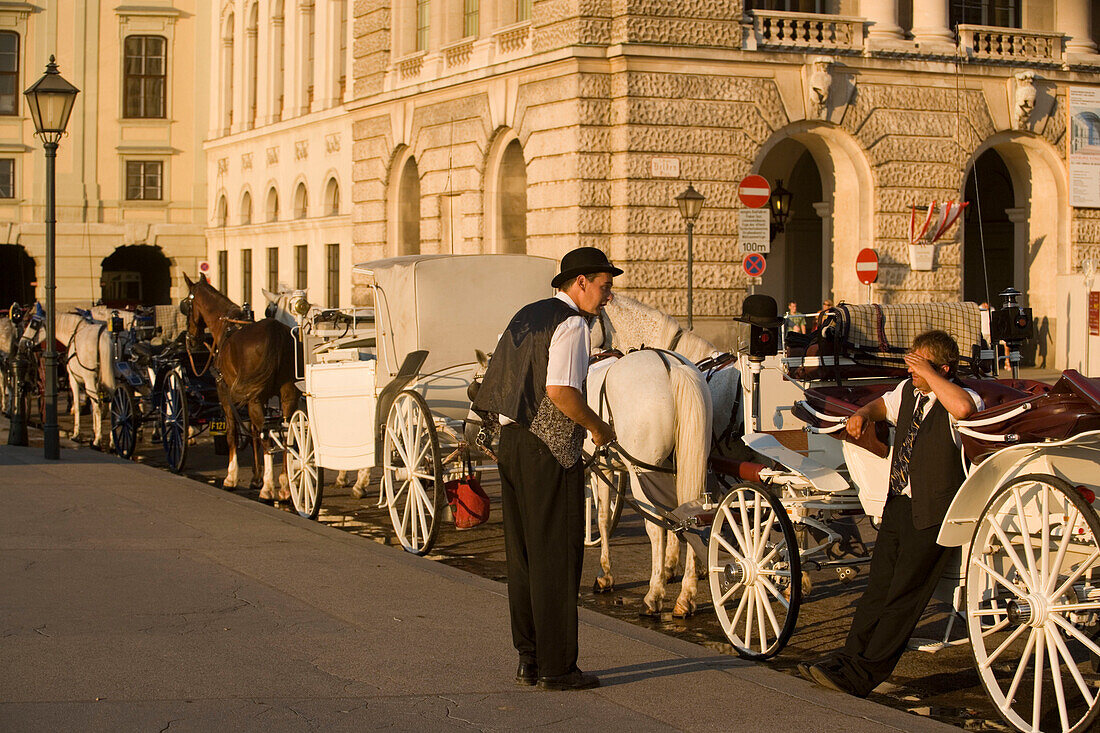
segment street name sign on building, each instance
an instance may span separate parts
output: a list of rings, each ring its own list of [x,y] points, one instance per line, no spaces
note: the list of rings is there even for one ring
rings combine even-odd
[[[879,261],[877,255],[873,249],[869,248],[864,248],[858,254],[856,260],[856,274],[860,282],[866,285],[870,285],[877,280],[879,269]]]
[[[763,208],[768,202],[771,194],[770,183],[762,176],[754,174],[745,177],[739,184],[738,193],[739,198],[744,205],[750,208]]]
[[[654,178],[678,178],[680,175],[680,162],[679,158],[671,157],[656,157],[651,159],[650,163],[651,167],[651,176]]]
[[[766,267],[766,261],[762,254],[755,253],[745,255],[743,262],[743,269],[746,274],[752,278],[758,278],[764,274]]]
[[[738,212],[739,240],[739,246],[741,254],[764,253],[769,253],[771,240],[770,229],[770,211],[765,208],[755,208],[751,209],[743,209]]]

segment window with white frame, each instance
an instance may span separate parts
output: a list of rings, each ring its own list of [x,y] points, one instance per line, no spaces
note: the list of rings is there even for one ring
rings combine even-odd
[[[126,161],[126,200],[135,201],[159,201],[163,199],[163,161],[135,160]]]
[[[19,36],[16,32],[5,31],[0,33],[0,115],[19,115],[19,96],[21,92],[19,78],[20,40]]]
[[[166,118],[167,40],[160,36],[132,35],[126,37],[124,42],[123,117],[128,118]]]

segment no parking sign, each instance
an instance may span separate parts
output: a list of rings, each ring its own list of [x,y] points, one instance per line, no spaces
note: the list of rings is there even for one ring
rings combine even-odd
[[[762,276],[766,268],[766,260],[762,254],[756,253],[750,253],[745,256],[743,260],[743,269],[746,274],[751,277],[758,277]]]

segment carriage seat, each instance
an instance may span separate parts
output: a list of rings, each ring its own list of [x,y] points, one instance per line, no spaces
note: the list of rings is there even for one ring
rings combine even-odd
[[[1100,380],[1087,378],[1075,370],[1066,370],[1056,384],[1051,386],[1026,380],[1004,381],[1029,393],[1024,396],[995,403],[986,402],[986,409],[961,422],[963,447],[968,459],[974,463],[978,463],[1001,447],[1023,443],[1064,440],[1083,432],[1100,429]],[[1030,403],[1030,409],[1019,414],[1013,411],[1026,403]],[[1003,380],[981,380],[996,383]]]
[[[131,352],[139,359],[148,359],[161,354],[166,350],[168,345],[163,343],[155,344],[148,341],[143,341],[139,340],[134,342],[131,346]]]

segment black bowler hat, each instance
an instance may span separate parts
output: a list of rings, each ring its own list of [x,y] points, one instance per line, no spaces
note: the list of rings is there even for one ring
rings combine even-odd
[[[771,296],[760,294],[747,296],[743,302],[742,312],[735,320],[753,325],[771,328],[780,326],[783,321],[778,315],[778,304]]]
[[[612,264],[603,251],[595,247],[580,247],[569,252],[561,259],[561,271],[551,282],[552,287],[558,288],[564,283],[580,275],[589,275],[602,272],[607,272],[614,276],[620,275],[624,272]]]

